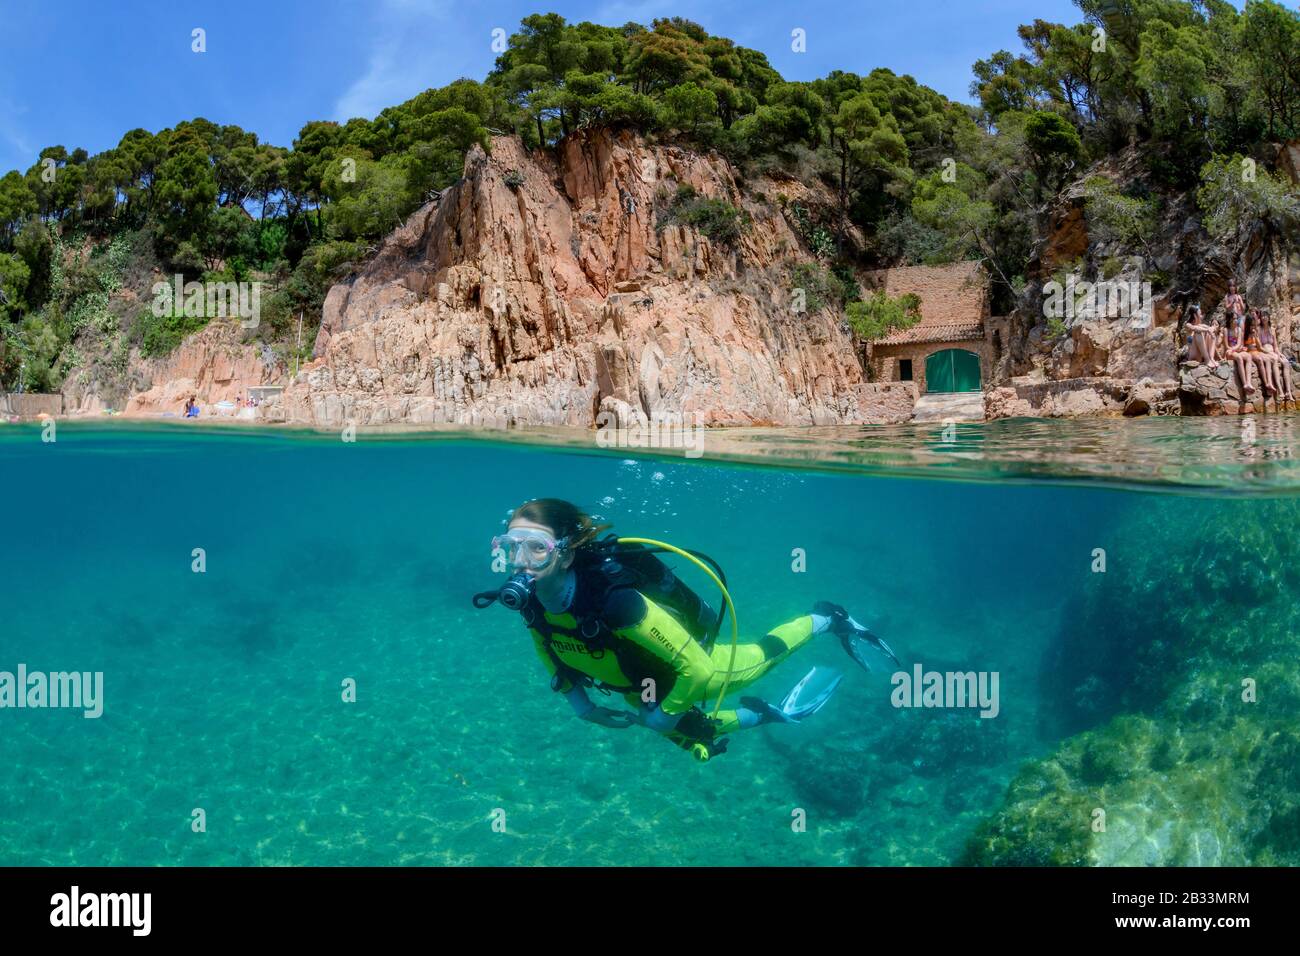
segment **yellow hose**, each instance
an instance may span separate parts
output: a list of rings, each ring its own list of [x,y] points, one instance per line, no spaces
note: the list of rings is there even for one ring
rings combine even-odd
[[[716,717],[720,710],[729,685],[734,666],[738,640],[738,622],[734,604],[726,587],[710,567],[693,555],[674,546],[655,539],[619,537],[619,543],[648,545],[663,548],[692,562],[706,574],[717,586],[725,599],[732,623],[732,632],[731,653],[726,674],[711,716]]]

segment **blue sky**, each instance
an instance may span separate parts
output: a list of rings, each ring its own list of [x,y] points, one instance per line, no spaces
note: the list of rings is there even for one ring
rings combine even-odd
[[[809,80],[837,68],[863,73],[882,65],[913,76],[952,98],[968,99],[971,63],[999,49],[1020,50],[1015,26],[1039,18],[1072,23],[1082,19],[1070,0],[876,0],[779,3],[762,0],[617,0],[589,3],[560,0],[522,2],[421,0],[0,0],[0,171],[29,168],[42,146],[57,144],[97,152],[115,145],[125,131],[139,126],[155,131],[197,116],[255,131],[263,140],[287,146],[307,120],[370,116],[427,88],[465,76],[481,79],[493,65],[492,30],[499,27],[512,34],[523,15],[557,11],[573,22],[587,20],[614,25],[676,14],[697,21],[710,31],[762,51],[787,79]],[[792,53],[790,35],[795,27],[806,30],[807,53]],[[191,52],[191,30],[206,30],[207,53]]]

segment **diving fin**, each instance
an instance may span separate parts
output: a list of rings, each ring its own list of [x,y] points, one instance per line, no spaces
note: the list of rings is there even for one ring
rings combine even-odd
[[[870,645],[893,662],[897,666],[901,667],[901,663],[891,647],[881,638],[854,620],[843,607],[826,601],[819,601],[814,606],[812,613],[830,618],[832,631],[838,636],[845,651],[861,666],[869,672],[873,671],[865,653],[865,646]]]
[[[814,667],[788,692],[779,705],[774,706],[758,698],[741,698],[742,706],[762,714],[765,722],[798,723],[820,710],[829,700],[843,679],[843,675],[831,668],[824,668],[830,675],[815,692],[810,692],[808,688],[818,669]]]

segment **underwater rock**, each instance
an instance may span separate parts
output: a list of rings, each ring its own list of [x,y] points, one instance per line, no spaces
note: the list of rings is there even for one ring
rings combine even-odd
[[[834,818],[854,818],[866,807],[873,785],[879,785],[880,777],[877,771],[880,762],[874,754],[865,753],[863,744],[832,739],[812,741],[798,747],[788,747],[773,734],[768,737],[768,744],[785,759],[788,777],[799,799],[808,809],[820,811]]]
[[[1212,511],[1188,501],[1186,521],[1165,507],[1158,516],[1136,507],[1114,539],[1146,542],[1143,551],[1112,557],[1107,573],[1093,575],[1084,596],[1064,611],[1062,633],[1043,663],[1043,698],[1056,701],[1057,730],[1086,730],[1066,740],[1052,756],[1027,764],[1008,789],[1001,808],[975,831],[959,861],[971,865],[1300,865],[1300,675],[1294,663],[1300,651],[1300,607],[1294,599],[1300,573],[1300,545],[1291,531],[1300,519],[1300,502],[1290,500],[1217,502]]]
[[[931,710],[900,710],[895,717],[891,733],[877,742],[877,751],[882,759],[899,763],[909,768],[910,773],[923,777],[946,776],[963,768],[982,767],[1003,760],[1008,750],[1007,729],[1010,725],[1005,721],[980,719],[977,711]]]

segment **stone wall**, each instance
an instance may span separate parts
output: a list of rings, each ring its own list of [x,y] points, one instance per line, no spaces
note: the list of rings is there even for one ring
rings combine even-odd
[[[63,397],[59,394],[27,393],[0,393],[0,413],[21,418],[34,418],[44,415],[60,416],[63,411]]]
[[[987,275],[978,261],[967,261],[938,266],[912,266],[873,271],[865,274],[866,284],[873,290],[883,289],[889,296],[896,297],[910,293],[921,298],[921,325],[981,322],[987,317],[989,306],[989,285]]]
[[[1026,381],[1013,379],[1010,385],[989,389],[985,395],[985,413],[988,420],[1017,417],[1058,417],[1166,415],[1179,414],[1177,382],[1144,380],[1137,383],[1105,377],[1089,377],[1062,380]]]
[[[1220,363],[1215,370],[1205,365],[1183,366],[1180,371],[1179,389],[1178,393],[1182,414],[1200,416],[1248,414],[1272,410],[1279,411],[1295,403],[1282,403],[1262,395],[1257,370],[1250,367],[1251,383],[1255,391],[1250,395],[1244,394],[1232,361]],[[1296,373],[1293,368],[1293,381]]]
[[[919,393],[914,382],[875,382],[855,385],[846,393],[844,406],[841,410],[842,420],[852,424],[894,424],[911,421]]]

